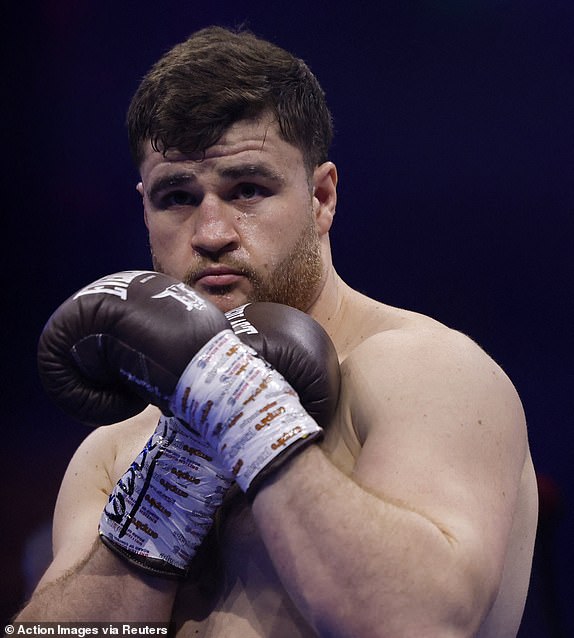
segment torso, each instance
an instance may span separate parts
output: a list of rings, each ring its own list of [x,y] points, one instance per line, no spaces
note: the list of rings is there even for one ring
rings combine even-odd
[[[294,606],[282,586],[259,536],[248,505],[240,493],[229,495],[215,532],[211,536],[209,546],[198,560],[201,564],[199,579],[192,579],[180,585],[174,606],[173,619],[178,627],[180,636],[230,638],[251,638],[269,636],[276,638],[295,638],[315,635]],[[516,515],[501,587],[496,601],[478,636],[482,638],[498,638],[516,635],[528,585],[530,564],[522,554],[531,551],[533,543],[533,519],[536,515],[537,498],[534,473],[529,457],[525,463]],[[349,327],[332,334],[343,365],[346,357],[360,343],[382,330],[407,330],[434,323],[431,319],[410,312],[394,309],[356,294],[346,311],[348,315],[343,325]],[[348,419],[337,417],[323,444],[324,451],[339,469],[349,476],[360,447],[358,437]],[[112,473],[115,482],[136,455],[155,426],[157,415],[151,411],[148,430],[134,432],[131,444],[126,446],[124,437]],[[345,405],[339,405],[339,417],[348,413]]]

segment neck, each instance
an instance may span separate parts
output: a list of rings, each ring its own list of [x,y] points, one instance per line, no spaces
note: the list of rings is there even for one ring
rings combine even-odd
[[[306,312],[322,326],[338,348],[337,338],[347,300],[352,291],[349,287],[338,275],[332,265],[328,270],[326,275],[324,284],[317,298]]]

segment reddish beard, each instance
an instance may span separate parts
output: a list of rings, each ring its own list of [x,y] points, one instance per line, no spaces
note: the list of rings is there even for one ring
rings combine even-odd
[[[215,259],[203,258],[185,273],[182,281],[192,287],[200,273],[216,263],[234,269],[244,276],[251,283],[251,291],[248,295],[248,302],[266,301],[285,304],[306,312],[318,295],[323,272],[322,265],[320,243],[313,216],[309,215],[309,220],[289,254],[269,273],[261,275],[248,264],[228,254]],[[214,290],[213,294],[225,295],[231,293],[231,287],[224,286]],[[159,272],[165,272],[161,264],[152,252],[153,266]]]

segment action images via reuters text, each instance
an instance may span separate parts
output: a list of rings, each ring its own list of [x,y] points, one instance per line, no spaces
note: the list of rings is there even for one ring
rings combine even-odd
[[[150,635],[165,636],[171,635],[169,623],[53,623],[16,623],[5,628],[6,635],[22,635],[39,636],[52,635],[56,636],[65,635],[78,636],[82,638],[89,635],[93,636],[97,635],[102,636]]]

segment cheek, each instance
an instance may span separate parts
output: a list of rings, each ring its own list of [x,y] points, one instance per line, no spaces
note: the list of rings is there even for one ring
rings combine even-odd
[[[248,215],[242,218],[239,223],[240,233],[244,247],[252,254],[265,255],[270,264],[279,263],[282,259],[292,248],[308,225],[311,205],[307,199],[295,205],[291,202],[282,206],[276,205],[267,213],[252,217]]]
[[[290,250],[292,229],[282,224],[275,223],[268,225],[259,224],[253,225],[241,232],[242,244],[243,249],[251,262],[267,269],[271,270],[281,262],[285,255]]]
[[[155,256],[166,266],[171,263],[186,255],[190,248],[190,243],[187,239],[187,234],[182,227],[163,223],[152,222],[148,223],[148,229],[150,245]]]

